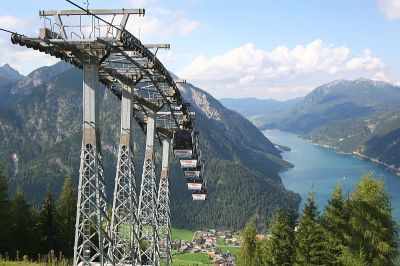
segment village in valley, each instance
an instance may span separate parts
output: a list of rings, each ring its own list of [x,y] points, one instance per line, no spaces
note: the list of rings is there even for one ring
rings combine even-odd
[[[174,237],[172,248],[175,252],[174,256],[176,259],[184,257],[185,258],[196,257],[196,254],[203,254],[200,265],[205,264],[222,265],[226,266],[231,265],[235,265],[240,248],[242,244],[242,240],[239,232],[235,232],[227,230],[219,231],[212,229],[201,231],[192,232],[192,239],[189,239],[191,235],[186,235],[186,237]],[[257,238],[262,239],[268,236],[258,233]],[[175,231],[181,229],[173,229],[173,236]],[[175,265],[179,265],[179,263]]]

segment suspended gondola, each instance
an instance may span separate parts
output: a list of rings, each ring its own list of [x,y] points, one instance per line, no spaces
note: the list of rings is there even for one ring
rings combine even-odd
[[[187,186],[189,190],[201,190],[203,187],[203,178],[187,178]]]
[[[193,154],[193,147],[194,149],[193,140],[193,131],[189,130],[179,130],[174,133],[173,140],[173,151],[176,158],[191,158]]]
[[[200,166],[200,161],[199,156],[196,155],[191,158],[185,159],[180,159],[181,168],[184,169],[189,169],[196,168]]]
[[[208,199],[207,198],[207,190],[208,189],[204,188],[200,190],[193,190],[192,193],[192,199],[195,201],[199,201]]]
[[[202,177],[202,169],[201,165],[195,168],[192,168],[184,169],[184,173],[185,177],[190,178],[198,178]]]

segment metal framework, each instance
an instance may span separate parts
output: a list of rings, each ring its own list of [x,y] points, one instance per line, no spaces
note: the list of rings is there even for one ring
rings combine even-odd
[[[146,146],[142,177],[139,201],[138,218],[140,222],[138,231],[139,241],[140,244],[137,248],[138,259],[142,265],[159,265],[160,263],[158,241],[159,243],[157,216],[157,209],[156,202],[157,198],[155,165],[154,160],[154,148],[155,126],[155,113],[149,110],[147,118]]]
[[[169,159],[170,147],[171,143],[169,138],[162,140],[162,146],[163,150],[162,155],[162,164],[160,180],[158,194],[157,204],[158,224],[158,232],[160,240],[159,244],[161,261],[163,262],[163,265],[172,265],[171,244],[172,244],[171,237],[170,205],[169,177]]]
[[[99,126],[98,89],[98,66],[95,61],[90,64],[85,64],[83,68],[84,77],[83,80],[83,137],[81,155],[81,162],[79,179],[78,196],[78,202],[75,239],[74,256],[74,265],[82,264],[87,265],[96,261],[102,265],[107,261],[106,252],[110,242],[107,234],[108,230],[109,222],[107,214],[107,208],[105,192],[105,185],[103,175],[102,153],[101,151]]]
[[[111,234],[112,244],[109,250],[109,256],[113,261],[117,265],[133,264],[136,258],[135,253],[135,249],[138,242],[136,231],[138,224],[136,215],[137,211],[136,180],[135,175],[132,132],[133,128],[133,120],[132,91],[128,86],[122,91],[121,110],[121,128],[119,149],[114,191],[111,226]]]
[[[169,49],[169,44],[143,44],[133,35],[125,29],[130,15],[145,15],[144,9],[110,9],[87,10],[69,1],[77,10],[56,10],[40,11],[39,16],[43,17],[44,27],[40,29],[39,37],[32,38],[16,33],[11,36],[12,43],[31,48],[63,60],[83,70],[83,134],[78,191],[78,204],[74,251],[74,265],[112,264],[117,265],[171,265],[170,211],[168,170],[169,146],[173,131],[181,129],[192,129],[192,115],[183,99],[175,82],[169,73],[156,56],[158,49]],[[121,100],[121,131],[114,191],[111,222],[108,217],[99,128],[99,103],[98,99],[99,81]],[[136,121],[146,134],[146,148],[139,199],[136,197],[132,128],[132,121]],[[157,194],[154,154],[154,141],[163,139],[163,159],[159,190]]]

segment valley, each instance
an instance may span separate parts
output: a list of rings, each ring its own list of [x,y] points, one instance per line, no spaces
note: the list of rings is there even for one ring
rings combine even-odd
[[[2,7],[0,17],[0,266],[89,265],[197,266],[202,265],[235,266],[352,265],[400,265],[400,81],[399,46],[400,0],[350,1],[291,1],[254,1],[244,4],[238,1],[160,1],[156,0],[106,1],[75,0],[57,1],[7,1]]]
[[[250,217],[257,217],[260,226],[264,226],[277,206],[297,207],[300,199],[297,194],[285,190],[278,174],[283,169],[292,166],[283,160],[280,153],[268,139],[254,126],[240,115],[226,108],[210,95],[187,82],[181,88],[184,98],[191,103],[192,110],[196,112],[196,126],[201,130],[200,139],[210,188],[208,192],[211,200],[200,204],[191,200],[191,196],[177,161],[172,161],[171,174],[171,198],[172,224],[177,227],[191,229],[204,227],[241,229]],[[82,71],[58,63],[52,67],[36,70],[26,77],[20,77],[0,88],[11,101],[0,110],[0,160],[4,162],[12,196],[18,186],[24,191],[31,202],[40,202],[45,196],[47,186],[57,196],[66,173],[70,171],[77,185],[81,139]],[[107,192],[109,201],[112,191],[116,166],[116,157],[119,129],[119,106],[117,98],[107,90],[101,87],[100,96],[101,100],[100,111],[101,136],[105,161],[105,181],[109,184]],[[144,152],[144,134],[137,125],[134,129],[137,178],[137,187],[140,181]],[[18,84],[32,84],[17,90],[29,92],[13,95],[10,88],[20,88]],[[156,146],[156,165],[160,164],[161,154],[160,147]],[[156,168],[158,176],[161,169]],[[234,214],[242,213],[241,217]]]
[[[266,101],[262,109],[257,107],[256,101],[245,101],[246,105],[239,107],[238,111],[248,109],[247,112],[241,113],[248,118],[260,129],[276,129],[297,134],[302,138],[309,140],[315,145],[332,148],[338,152],[351,154],[362,159],[366,159],[374,163],[378,163],[396,175],[400,167],[400,155],[399,151],[400,139],[400,109],[400,88],[387,82],[359,78],[355,80],[337,80],[320,86],[316,88],[303,98],[280,103],[279,106],[287,106],[280,109],[278,113],[274,112],[277,102]],[[229,101],[227,103],[234,108],[238,108]],[[248,112],[254,116],[247,116]]]

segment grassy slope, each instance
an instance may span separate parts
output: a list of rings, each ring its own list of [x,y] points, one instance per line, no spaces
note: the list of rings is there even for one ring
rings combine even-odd
[[[219,246],[219,250],[220,248],[221,252],[225,252],[224,253],[229,250],[229,253],[236,257],[237,258],[240,251],[241,247],[237,246],[230,246],[224,245],[226,246]]]
[[[193,253],[195,254],[189,253],[185,253],[181,254],[177,254],[173,255],[173,265],[195,265],[212,264],[208,257],[208,254],[204,253]]]
[[[172,228],[172,239],[175,240],[181,239],[182,240],[192,241],[194,233],[191,231],[186,229],[182,229]]]

